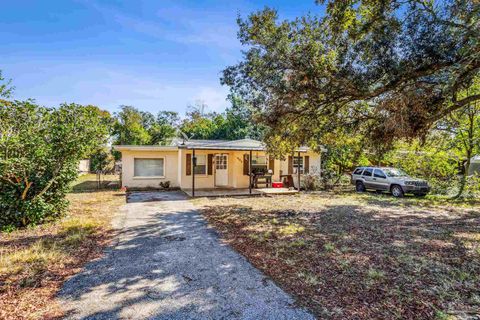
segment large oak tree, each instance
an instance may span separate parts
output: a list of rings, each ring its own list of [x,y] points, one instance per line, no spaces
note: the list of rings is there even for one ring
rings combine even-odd
[[[317,1],[326,8],[326,15],[309,15],[290,21],[279,21],[276,10],[268,9],[251,14],[247,19],[239,19],[239,39],[246,48],[242,62],[223,70],[222,82],[229,85],[233,91],[258,110],[262,121],[271,128],[267,141],[278,146],[288,142],[293,145],[321,139],[324,133],[363,130],[376,145],[385,145],[400,137],[410,138],[424,135],[433,124],[453,112],[480,98],[479,94],[459,97],[458,93],[468,87],[480,69],[480,3],[474,0],[435,1],[413,0],[359,0],[337,1]]]

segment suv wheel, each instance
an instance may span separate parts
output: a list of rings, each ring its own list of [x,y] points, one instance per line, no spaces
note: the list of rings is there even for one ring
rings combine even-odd
[[[365,186],[364,186],[363,182],[359,181],[357,181],[356,184],[356,191],[359,192],[365,192],[366,190]]]
[[[391,188],[391,192],[394,197],[403,197],[404,195],[404,193],[402,187],[398,185],[393,185]]]

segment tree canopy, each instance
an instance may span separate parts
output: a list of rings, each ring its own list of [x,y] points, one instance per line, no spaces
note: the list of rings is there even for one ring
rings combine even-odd
[[[178,130],[182,131],[186,135],[194,139],[215,139],[234,140],[249,137],[253,139],[262,139],[263,135],[263,126],[254,121],[254,115],[252,109],[242,100],[238,97],[230,96],[228,100],[232,103],[223,113],[211,112],[206,112],[208,106],[200,102],[190,107],[182,120],[177,112],[169,111],[160,111],[155,117],[151,112],[141,111],[134,107],[130,106],[121,106],[121,111],[115,114],[115,122],[113,129],[114,144],[148,145],[163,144],[168,143],[170,139],[178,136]]]
[[[189,136],[195,139],[215,139],[234,140],[248,138],[261,140],[263,137],[263,126],[255,121],[253,111],[243,100],[235,96],[230,96],[229,99],[231,106],[226,109],[224,113],[217,113],[215,112],[205,113],[204,110],[206,106],[199,104],[192,106],[180,126],[180,130]]]
[[[279,21],[276,10],[267,9],[252,14],[245,19],[238,18],[240,42],[246,46],[243,59],[239,64],[225,68],[221,82],[229,85],[232,91],[255,108],[268,128],[267,140],[271,143],[289,141],[294,145],[310,142],[313,137],[323,138],[323,133],[350,128],[361,131],[376,144],[389,144],[396,139],[424,136],[436,121],[480,98],[479,94],[459,97],[459,92],[470,86],[480,67],[480,4],[474,0],[431,1],[415,0],[366,0],[336,1],[316,1],[327,8],[326,16],[308,15],[289,21]],[[275,139],[279,132],[282,136]]]
[[[107,142],[110,117],[108,113],[94,106],[83,106],[75,104],[64,104],[57,108],[47,108],[36,105],[32,100],[25,101],[0,101],[0,213],[0,228],[22,226],[38,223],[60,215],[66,207],[67,203],[65,196],[69,189],[71,183],[77,178],[79,161],[89,156],[96,149]]]

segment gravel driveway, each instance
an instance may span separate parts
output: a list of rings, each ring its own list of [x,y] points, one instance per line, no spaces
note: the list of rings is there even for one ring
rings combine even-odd
[[[296,307],[292,298],[284,292],[227,245],[221,242],[216,233],[207,226],[203,218],[181,192],[134,193],[115,224],[120,234],[102,259],[88,264],[84,271],[67,281],[60,293],[59,297],[69,319],[313,319],[312,315],[303,309]]]

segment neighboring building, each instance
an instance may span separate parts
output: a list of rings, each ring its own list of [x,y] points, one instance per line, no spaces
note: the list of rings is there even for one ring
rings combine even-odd
[[[475,174],[480,175],[480,155],[478,155],[471,158],[470,166],[469,170],[468,175],[472,175]]]
[[[114,149],[122,153],[122,186],[129,188],[158,188],[161,182],[169,181],[171,187],[177,187],[183,189],[192,189],[192,184],[198,189],[229,188],[249,188],[249,169],[251,165],[252,173],[272,171],[272,181],[282,181],[288,174],[296,178],[300,169],[300,174],[320,172],[321,156],[305,147],[300,148],[290,155],[285,155],[285,161],[274,159],[266,154],[264,144],[260,141],[245,139],[232,141],[216,140],[194,140],[184,141],[175,139],[169,146],[151,145],[122,145],[114,146]]]
[[[86,160],[80,160],[78,169],[80,173],[86,173],[90,172],[90,160],[88,159],[84,159]]]

